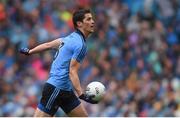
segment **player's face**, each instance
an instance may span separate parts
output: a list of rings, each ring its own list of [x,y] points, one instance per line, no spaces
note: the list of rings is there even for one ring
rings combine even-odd
[[[94,32],[95,24],[91,13],[87,13],[86,15],[85,13],[85,18],[83,20],[82,26],[83,30],[90,33]]]

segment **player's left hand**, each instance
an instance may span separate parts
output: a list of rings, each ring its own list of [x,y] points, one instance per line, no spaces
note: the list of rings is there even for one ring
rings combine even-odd
[[[98,102],[93,100],[92,98],[96,95],[91,95],[83,94],[79,96],[79,98],[89,103],[93,104],[97,104]]]

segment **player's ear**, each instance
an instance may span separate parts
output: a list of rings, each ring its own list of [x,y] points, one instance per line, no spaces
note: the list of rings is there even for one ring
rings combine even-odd
[[[82,22],[78,21],[77,20],[77,25],[78,27],[82,27]]]

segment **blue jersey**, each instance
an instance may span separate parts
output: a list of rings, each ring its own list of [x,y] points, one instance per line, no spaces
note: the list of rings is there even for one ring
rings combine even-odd
[[[62,43],[57,51],[55,55],[54,60],[51,67],[49,78],[47,81],[47,83],[49,83],[63,90],[67,90],[69,91],[73,89],[71,81],[69,77],[69,72],[71,59],[74,59],[80,63],[82,62],[87,52],[87,47],[86,47],[84,35],[78,30],[63,38],[61,38]]]

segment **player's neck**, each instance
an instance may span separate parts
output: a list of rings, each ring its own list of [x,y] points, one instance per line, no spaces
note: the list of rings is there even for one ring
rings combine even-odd
[[[90,33],[88,32],[83,31],[85,30],[79,29],[78,29],[82,34],[83,35],[85,39],[89,36]]]

